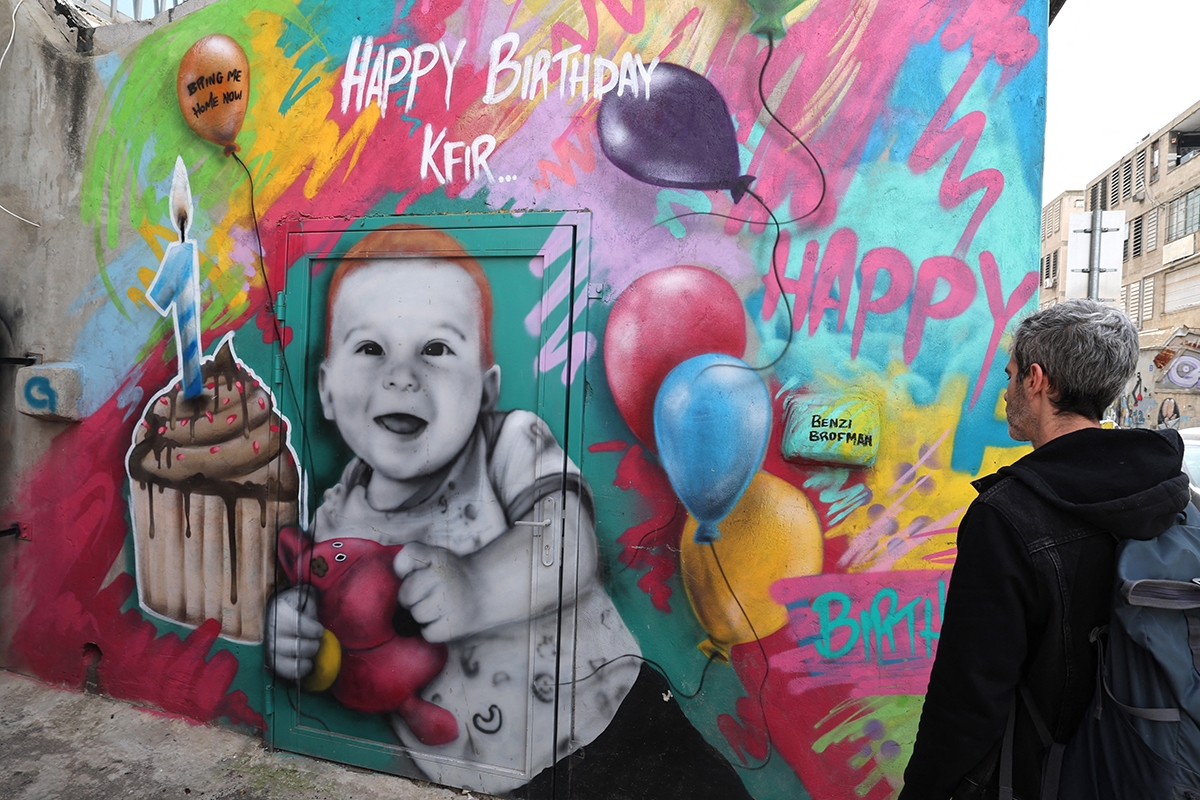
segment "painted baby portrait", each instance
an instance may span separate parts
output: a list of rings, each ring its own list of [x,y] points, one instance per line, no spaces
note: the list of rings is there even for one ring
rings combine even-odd
[[[310,691],[328,691],[347,708],[385,715],[394,734],[427,779],[506,794],[597,737],[609,726],[639,676],[641,651],[601,585],[591,492],[545,422],[531,410],[498,410],[501,372],[492,353],[492,288],[483,268],[445,232],[394,225],[365,235],[339,262],[328,289],[325,354],[317,377],[321,409],[354,456],[320,501],[308,535],[293,529],[280,532],[280,560],[293,584],[276,595],[268,612],[268,662],[276,674]],[[551,567],[544,564],[539,534],[550,517],[566,526],[562,550]],[[570,664],[559,662],[560,613],[574,621],[574,661],[581,679],[570,681]],[[554,702],[562,724],[555,742]],[[602,678],[583,679],[602,664]]]

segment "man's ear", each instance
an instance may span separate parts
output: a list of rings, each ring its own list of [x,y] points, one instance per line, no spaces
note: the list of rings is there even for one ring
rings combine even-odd
[[[1025,380],[1027,384],[1028,393],[1032,396],[1036,394],[1045,394],[1048,396],[1050,392],[1050,385],[1048,376],[1039,363],[1032,363],[1029,368],[1026,375]]]
[[[497,408],[500,388],[500,382],[501,374],[499,365],[494,365],[483,373],[481,410],[492,411]]]
[[[332,394],[328,386],[327,371],[327,363],[323,361],[320,366],[318,374],[318,389],[325,420],[335,420]]]

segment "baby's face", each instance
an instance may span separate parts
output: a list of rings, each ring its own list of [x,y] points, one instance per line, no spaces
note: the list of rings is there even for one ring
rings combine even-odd
[[[381,477],[398,483],[424,477],[449,463],[467,444],[483,404],[494,405],[500,383],[498,366],[485,370],[481,364],[479,288],[465,271],[453,263],[421,259],[383,260],[358,269],[343,280],[333,306],[327,357],[320,370],[320,394],[326,418],[334,420],[347,445]]]

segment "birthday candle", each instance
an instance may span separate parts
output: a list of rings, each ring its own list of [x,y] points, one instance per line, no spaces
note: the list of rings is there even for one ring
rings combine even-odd
[[[180,234],[180,241],[168,243],[158,271],[147,292],[147,298],[160,315],[172,314],[185,398],[193,398],[202,393],[200,361],[202,349],[199,314],[199,275],[198,250],[195,243],[187,238],[187,228],[192,218],[191,194],[186,170],[181,157],[177,157],[171,190],[170,205],[173,223]]]

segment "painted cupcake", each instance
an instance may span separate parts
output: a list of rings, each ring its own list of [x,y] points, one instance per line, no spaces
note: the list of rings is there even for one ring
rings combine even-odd
[[[231,337],[226,337],[215,354],[202,364],[203,394],[187,401],[178,380],[151,399],[135,432],[128,458],[139,598],[143,608],[153,613],[194,627],[211,618],[221,621],[223,636],[249,642],[261,641],[265,602],[273,590],[276,531],[298,521],[299,478],[295,458],[288,443],[288,425],[276,409],[272,394],[233,352]]]

